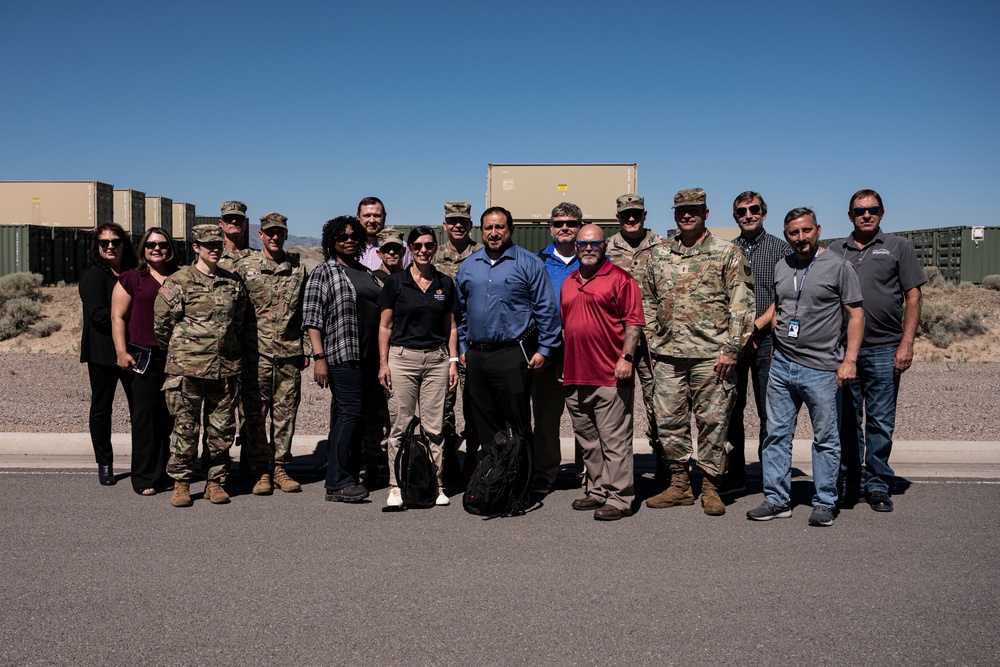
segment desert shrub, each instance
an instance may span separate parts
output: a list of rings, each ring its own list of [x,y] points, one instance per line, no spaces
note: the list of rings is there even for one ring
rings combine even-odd
[[[962,317],[955,320],[956,331],[970,337],[987,334],[989,329],[984,321],[980,312],[976,311],[972,311],[967,313]]]
[[[935,347],[946,348],[951,344],[956,334],[972,337],[988,333],[989,329],[980,312],[972,311],[960,316],[955,316],[951,305],[946,302],[924,301],[918,325],[918,333],[928,339]]]
[[[33,325],[30,330],[35,337],[42,338],[47,337],[60,330],[61,330],[61,322],[56,318],[45,318]]]
[[[33,274],[26,272],[21,272],[0,277],[0,308],[9,301],[21,297],[26,297],[30,299],[39,299],[41,294],[40,289],[43,277],[39,274]]]
[[[0,341],[13,338],[27,330],[38,321],[42,310],[40,285],[42,281],[42,275],[23,272],[0,277]],[[49,334],[58,329],[53,329],[51,324],[46,326]]]
[[[19,331],[13,322],[8,318],[4,317],[0,317],[0,341],[11,339],[18,335]]]
[[[991,274],[983,277],[982,287],[987,289],[996,290],[1000,291],[1000,274]]]
[[[4,315],[12,321],[21,329],[23,329],[37,321],[40,315],[42,307],[41,303],[25,296],[21,296],[8,300],[5,304],[3,308]]]
[[[927,266],[923,267],[923,271],[927,280],[929,284],[933,285],[937,283],[937,281],[941,280],[941,273],[939,267],[935,266]]]

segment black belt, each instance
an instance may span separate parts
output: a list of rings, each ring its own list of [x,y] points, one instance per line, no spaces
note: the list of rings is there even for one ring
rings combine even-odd
[[[490,343],[482,343],[470,342],[469,347],[474,350],[487,352],[507,349],[519,345],[519,341],[510,341],[512,342]]]

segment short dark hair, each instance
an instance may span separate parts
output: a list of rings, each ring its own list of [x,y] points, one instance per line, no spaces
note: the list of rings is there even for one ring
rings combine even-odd
[[[410,230],[407,237],[407,244],[413,244],[420,236],[430,235],[437,244],[437,238],[434,231],[429,226],[419,226]]]
[[[783,226],[787,227],[790,222],[801,217],[807,216],[811,218],[814,224],[819,225],[815,212],[811,209],[807,207],[799,207],[791,210],[785,215]]]
[[[878,202],[880,209],[884,209],[883,201],[879,193],[871,189],[861,189],[852,195],[849,205],[849,210],[853,207],[856,200],[865,197],[874,197]]]
[[[757,198],[760,202],[761,210],[763,215],[767,215],[767,207],[766,203],[761,195],[754,191],[746,191],[738,194],[733,203],[733,210],[734,214],[739,203],[744,202],[748,203]]]
[[[373,196],[369,196],[363,198],[359,203],[357,209],[357,215],[360,216],[362,206],[376,205],[376,204],[381,206],[384,215],[388,215],[384,203],[378,198]]]
[[[116,237],[122,241],[122,254],[121,271],[136,268],[137,262],[136,253],[129,236],[121,226],[115,223],[105,223],[98,226],[94,231],[90,250],[88,256],[88,266],[98,266],[110,271],[109,265],[99,253],[99,239],[103,232],[108,231],[114,233]]]
[[[177,254],[175,245],[170,233],[160,227],[151,227],[146,230],[139,244],[137,270],[140,275],[149,275],[149,268],[145,258],[145,244],[152,234],[158,234],[164,236],[168,243],[168,250],[167,265],[171,271],[175,270],[178,265]]]
[[[352,216],[342,215],[327,221],[322,230],[322,248],[324,261],[328,261],[335,256],[334,246],[336,237],[346,232],[348,226],[352,227],[354,235],[357,239],[358,243],[358,248],[356,258],[362,251],[362,245],[365,238],[363,230],[357,217]]]
[[[480,226],[482,226],[484,220],[488,215],[497,214],[501,214],[505,217],[508,228],[513,232],[513,221],[512,214],[506,208],[499,206],[495,206],[487,209],[483,212],[480,218]]]
[[[580,207],[573,203],[569,202],[561,202],[552,209],[549,220],[550,224],[557,216],[562,217],[571,217],[578,221],[582,222],[583,218],[583,213]]]

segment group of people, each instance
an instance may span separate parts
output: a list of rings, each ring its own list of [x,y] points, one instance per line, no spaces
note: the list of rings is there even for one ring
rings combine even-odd
[[[509,424],[530,442],[533,458],[531,488],[536,497],[550,492],[561,463],[559,422],[568,410],[576,439],[576,469],[586,493],[571,504],[601,520],[617,520],[634,512],[633,386],[639,376],[661,492],[645,500],[651,509],[694,504],[690,461],[701,470],[700,499],[706,515],[725,514],[724,494],[742,492],[746,483],[744,411],[752,385],[759,420],[764,502],[746,514],[756,520],[790,517],[791,445],[799,409],[805,402],[812,422],[814,494],[809,524],[830,526],[838,506],[866,500],[875,511],[892,511],[890,455],[899,378],[911,363],[924,274],[909,242],[880,231],[884,210],[879,193],[863,189],[851,196],[848,214],[855,231],[824,251],[814,211],[795,208],[784,217],[783,240],[763,230],[768,208],[759,192],[738,194],[731,212],[742,233],[733,243],[710,233],[706,192],[696,188],[678,191],[672,203],[677,232],[666,239],[647,229],[644,197],[626,193],[615,202],[620,231],[609,238],[574,203],[560,202],[549,216],[552,243],[537,255],[515,245],[513,217],[504,207],[490,207],[479,216],[482,244],[471,240],[472,210],[468,202],[446,202],[442,245],[431,227],[415,227],[406,237],[386,223],[386,206],[376,197],[361,199],[356,215],[329,219],[322,232],[324,262],[308,274],[284,249],[288,219],[274,212],[261,218],[262,251],[248,251],[246,205],[224,202],[220,224],[194,228],[195,264],[177,270],[171,238],[162,229],[147,230],[136,269],[127,262],[128,238],[115,224],[97,229],[91,267],[80,284],[86,323],[82,359],[89,362],[94,401],[91,426],[101,483],[111,483],[110,399],[119,380],[125,385],[133,420],[133,485],[147,495],[173,486],[172,504],[190,506],[200,424],[205,423],[202,469],[210,502],[229,502],[224,486],[237,422],[256,495],[301,488],[287,473],[302,372],[312,362],[314,381],[331,391],[326,500],[361,502],[376,485],[388,484],[387,506],[403,505],[395,463],[406,428],[418,416],[437,472],[437,505],[448,505],[447,477],[469,479],[482,443]],[[153,351],[145,374],[133,374],[134,346]],[[466,430],[458,434],[454,408],[462,391]],[[107,329],[114,354],[97,354]],[[461,467],[454,449],[463,436],[467,451]]]

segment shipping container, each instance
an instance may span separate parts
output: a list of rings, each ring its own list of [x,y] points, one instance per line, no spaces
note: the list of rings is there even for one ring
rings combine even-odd
[[[637,193],[637,164],[489,164],[488,169],[486,207],[501,206],[510,211],[516,225],[547,224],[552,208],[562,202],[571,202],[580,206],[586,223],[616,223],[616,200],[620,195]]]
[[[133,235],[142,235],[145,231],[146,210],[145,205],[145,193],[138,191],[128,189],[124,190],[114,190],[114,221]]]
[[[196,216],[195,211],[195,205],[181,202],[176,202],[172,204],[173,225],[173,237],[175,241],[183,243],[192,238],[192,230],[195,225]]]
[[[0,225],[27,225],[92,229],[99,225],[114,222],[114,190],[112,185],[94,181],[0,181]]]
[[[173,227],[172,199],[164,197],[151,197],[147,196],[145,200],[145,218],[146,228],[159,227],[167,231],[172,233]]]
[[[86,268],[94,234],[92,230],[30,225],[0,225],[0,275],[22,272],[41,274],[45,284],[55,284],[61,281],[75,283]]]
[[[896,232],[890,232],[909,240],[913,246],[919,260],[924,267],[938,267],[943,278],[957,282],[981,283],[986,275],[1000,274],[1000,226],[963,226]]]

